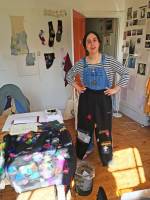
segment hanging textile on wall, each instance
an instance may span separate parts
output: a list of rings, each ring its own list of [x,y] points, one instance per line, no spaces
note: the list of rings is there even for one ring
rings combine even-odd
[[[145,113],[150,116],[150,76],[148,80],[147,79],[146,88],[146,100],[144,110]]]
[[[24,17],[22,16],[10,16],[11,26],[11,55],[14,55],[27,54],[29,51],[27,44],[27,35],[24,29]]]

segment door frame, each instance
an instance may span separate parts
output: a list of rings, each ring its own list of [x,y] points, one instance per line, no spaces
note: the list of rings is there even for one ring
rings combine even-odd
[[[123,54],[122,50],[123,40],[123,36],[124,28],[125,24],[124,11],[78,11],[77,9],[77,12],[79,12],[85,16],[87,18],[117,18],[118,20],[118,24],[117,39],[116,56],[119,61],[122,62]],[[72,50],[72,59],[74,65],[74,43],[73,26],[73,8],[71,11],[71,34]]]

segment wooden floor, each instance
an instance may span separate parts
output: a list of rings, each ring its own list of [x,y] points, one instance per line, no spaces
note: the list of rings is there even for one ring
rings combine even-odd
[[[72,188],[72,200],[96,200],[96,196],[99,186],[103,186],[107,194],[108,200],[116,200],[120,199],[121,194],[129,191],[133,191],[141,189],[150,188],[150,127],[141,127],[139,124],[124,116],[120,118],[113,118],[113,139],[114,155],[112,163],[107,167],[103,167],[98,157],[96,145],[94,151],[86,160],[94,166],[95,170],[95,175],[92,193],[86,197],[80,196],[74,192],[74,188]],[[16,200],[17,195],[11,187],[7,185],[6,190],[0,191],[0,200]],[[74,120],[69,120],[64,122],[66,126],[72,135],[74,142],[75,140]],[[48,200],[52,199],[49,197],[47,197]]]

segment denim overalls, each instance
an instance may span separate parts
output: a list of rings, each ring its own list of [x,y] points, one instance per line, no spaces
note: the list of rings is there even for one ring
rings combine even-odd
[[[89,67],[86,62],[86,60],[87,59],[83,58],[84,65],[83,76],[83,80],[84,86],[92,90],[102,90],[108,88],[109,88],[109,81],[108,79],[103,65],[100,67]],[[102,62],[105,62],[105,58],[103,54],[102,57]]]
[[[101,66],[97,67],[92,67],[87,64],[84,57],[83,82],[87,89],[84,93],[80,94],[78,108],[78,122],[77,129],[78,133],[76,147],[77,156],[81,159],[83,158],[87,150],[89,145],[93,139],[93,134],[95,130],[96,139],[99,153],[101,161],[102,161],[103,165],[107,165],[112,158],[112,138],[111,134],[112,124],[112,106],[111,97],[104,94],[104,92],[109,86],[109,81],[106,74],[104,67],[105,63],[105,57],[103,54],[102,57]]]

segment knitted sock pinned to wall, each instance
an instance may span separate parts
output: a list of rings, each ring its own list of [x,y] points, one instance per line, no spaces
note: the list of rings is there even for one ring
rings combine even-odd
[[[58,25],[57,29],[58,27],[56,35],[56,41],[59,42],[61,41],[62,31],[63,33],[62,28],[63,30],[62,24],[62,20],[58,20]]]
[[[44,53],[45,60],[46,64],[46,68],[49,69],[52,65],[55,58],[55,54],[53,53]]]
[[[68,84],[67,80],[66,79],[67,72],[70,71],[68,70],[72,68],[72,63],[69,55],[68,52],[64,58],[64,66],[65,76],[64,80],[65,82],[65,86],[69,85]]]
[[[44,32],[41,28],[39,35],[39,37],[43,45],[46,45],[46,41],[44,36]]]
[[[52,21],[50,21],[48,22],[49,30],[49,47],[52,47],[54,45],[55,31],[54,32]]]

